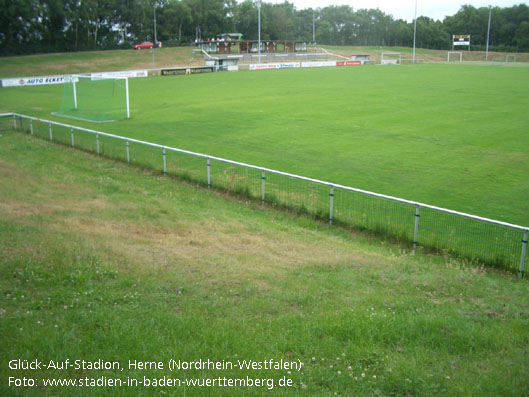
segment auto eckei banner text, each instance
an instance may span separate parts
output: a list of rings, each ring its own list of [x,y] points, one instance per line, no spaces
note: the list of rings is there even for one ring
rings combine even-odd
[[[8,78],[0,80],[2,87],[14,87],[35,86],[39,85],[62,84],[70,81],[70,75],[52,75],[48,76],[42,76],[24,77]],[[148,70],[132,70],[130,71],[119,71],[95,73],[88,74],[92,77],[109,78],[129,77],[127,78],[148,77]]]
[[[34,86],[39,85],[60,84],[64,83],[69,76],[65,75],[57,75],[53,76],[26,77],[24,77],[1,79],[1,87],[11,87]]]

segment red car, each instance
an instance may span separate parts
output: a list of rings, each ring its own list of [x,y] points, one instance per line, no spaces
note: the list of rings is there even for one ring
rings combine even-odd
[[[151,42],[145,41],[140,44],[133,45],[133,47],[132,48],[136,50],[145,49],[150,49],[154,47],[154,44]]]

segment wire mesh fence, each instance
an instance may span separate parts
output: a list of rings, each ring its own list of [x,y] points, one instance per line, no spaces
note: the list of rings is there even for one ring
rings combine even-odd
[[[518,271],[522,277],[528,254],[527,248],[529,228],[384,195],[211,156],[64,124],[17,114],[0,114],[0,131],[17,130],[44,139],[157,171],[232,194],[241,195],[254,200],[295,210],[318,218],[391,237],[402,241],[493,265]]]
[[[374,196],[350,190],[342,189],[335,190],[335,214],[336,220],[346,224],[351,224],[358,228],[372,231],[377,233],[392,235],[400,240],[413,242],[415,222],[415,207],[407,203],[398,201],[389,200],[383,197]]]

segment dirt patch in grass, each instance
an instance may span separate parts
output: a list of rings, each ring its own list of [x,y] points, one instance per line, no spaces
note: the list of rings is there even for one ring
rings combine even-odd
[[[83,216],[70,216],[62,220],[60,228],[64,227],[72,233],[84,236],[88,241],[93,241],[110,256],[124,258],[129,263],[135,263],[139,272],[165,269],[175,272],[209,273],[214,275],[208,278],[221,280],[227,277],[238,279],[252,273],[280,273],[298,267],[331,264],[361,263],[369,266],[382,265],[383,258],[359,252],[352,245],[347,245],[337,239],[331,238],[317,246],[284,232],[271,237],[259,232],[248,232],[245,227],[235,228],[231,224],[228,231],[224,222],[218,222],[213,220],[196,224],[189,223],[184,225],[172,224],[161,226],[153,222],[138,222],[119,219],[87,219]]]
[[[230,279],[239,280],[250,275],[268,274],[279,275],[295,268],[318,265],[359,264],[369,266],[382,266],[386,258],[360,250],[358,246],[337,236],[327,235],[315,246],[313,231],[296,226],[291,230],[255,229],[255,225],[243,218],[206,216],[199,220],[189,218],[188,214],[194,212],[189,208],[183,209],[172,207],[171,198],[162,198],[147,202],[129,202],[102,195],[88,180],[83,185],[76,179],[61,180],[58,171],[57,178],[49,177],[43,178],[2,161],[0,169],[0,186],[6,187],[14,181],[25,186],[18,195],[0,203],[0,215],[15,222],[36,225],[54,235],[80,237],[84,244],[93,247],[94,251],[118,263],[129,263],[137,273],[165,270],[172,273],[190,273],[199,279],[206,276],[210,281]],[[176,215],[157,216],[161,207]],[[189,188],[188,194],[206,194]],[[134,217],[139,210],[146,215],[139,218]],[[195,211],[203,211],[198,203]],[[127,182],[111,181],[117,184]]]

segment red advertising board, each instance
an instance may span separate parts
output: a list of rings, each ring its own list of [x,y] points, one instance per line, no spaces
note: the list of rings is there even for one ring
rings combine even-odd
[[[336,61],[336,66],[357,66],[362,64],[361,61],[338,61],[337,63]]]

